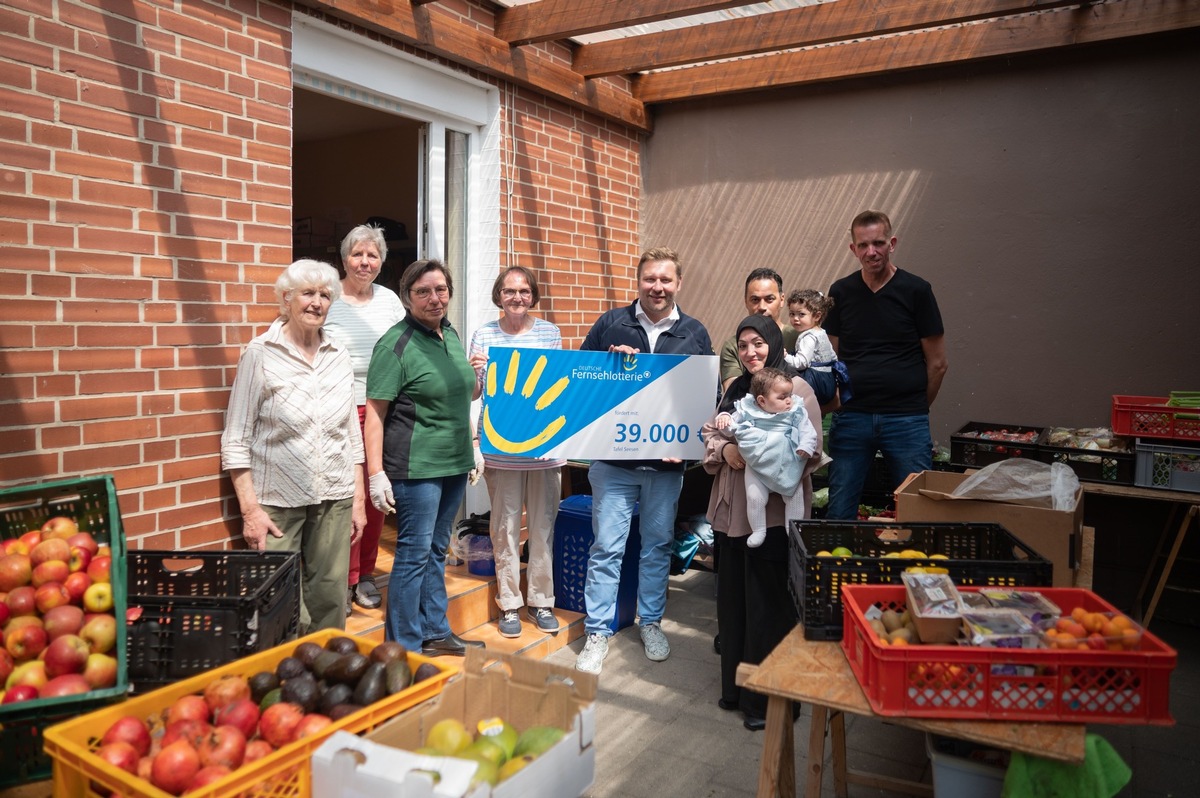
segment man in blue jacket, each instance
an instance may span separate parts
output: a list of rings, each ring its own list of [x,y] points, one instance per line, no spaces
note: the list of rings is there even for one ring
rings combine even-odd
[[[616,608],[621,566],[635,503],[639,508],[641,547],[639,566],[638,609],[640,632],[648,659],[662,662],[671,651],[660,626],[666,601],[676,509],[683,482],[683,463],[677,460],[593,461],[588,474],[593,493],[593,544],[590,550],[585,588],[587,642],[575,661],[577,670],[599,674],[606,654]],[[681,285],[682,268],[678,254],[668,248],[654,248],[642,254],[637,269],[639,297],[633,304],[608,311],[596,321],[582,343],[581,350],[686,355],[712,355],[714,350],[704,325],[680,311],[674,299]]]

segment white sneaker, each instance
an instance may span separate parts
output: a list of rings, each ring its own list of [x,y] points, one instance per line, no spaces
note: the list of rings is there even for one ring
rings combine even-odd
[[[575,666],[577,670],[598,675],[601,671],[603,662],[606,657],[608,649],[608,637],[599,633],[592,633],[588,635],[584,647],[578,655]]]
[[[642,641],[644,645],[646,657],[652,661],[664,661],[669,657],[670,649],[667,639],[662,631],[659,623],[650,623],[639,627]]]

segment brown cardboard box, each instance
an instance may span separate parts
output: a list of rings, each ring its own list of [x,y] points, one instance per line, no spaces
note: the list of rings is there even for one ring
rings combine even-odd
[[[1054,565],[1053,587],[1071,587],[1082,553],[1083,490],[1079,488],[1075,511],[1059,511],[1013,503],[951,498],[951,493],[968,475],[936,471],[927,471],[912,475],[895,491],[897,521],[903,523],[928,522],[982,522],[999,524]]]

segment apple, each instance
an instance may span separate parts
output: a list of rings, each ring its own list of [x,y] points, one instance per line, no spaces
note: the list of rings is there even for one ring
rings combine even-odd
[[[30,660],[37,657],[47,647],[48,637],[44,629],[39,625],[26,625],[5,634],[5,646],[9,653],[18,661]]]
[[[35,601],[38,612],[43,614],[56,607],[70,605],[70,594],[62,583],[56,581],[44,584],[36,588]]]
[[[61,675],[73,673],[81,674],[88,660],[90,652],[89,644],[78,635],[68,634],[54,639],[47,645],[43,659],[47,676],[51,679]]]
[[[49,679],[39,692],[40,698],[49,698],[81,694],[89,692],[93,689],[79,673],[67,673]]]
[[[87,550],[92,556],[96,555],[99,549],[99,544],[91,534],[87,532],[80,532],[67,539],[68,545],[75,549],[76,547]]]
[[[39,697],[37,688],[29,685],[17,685],[7,689],[0,704],[11,704],[34,699]]]
[[[11,590],[6,598],[6,603],[13,616],[21,616],[32,615],[37,612],[36,595],[36,589],[29,585],[25,585]]]
[[[138,717],[131,715],[124,715],[112,723],[104,733],[101,739],[101,745],[117,742],[123,742],[132,746],[140,757],[149,753],[152,742],[151,734],[145,721]]]
[[[0,559],[0,592],[10,592],[14,589],[29,584],[32,576],[32,564],[30,558],[27,554],[16,553],[7,555]]]
[[[68,575],[63,583],[71,597],[72,604],[82,605],[83,597],[87,589],[92,583],[91,578],[87,575],[86,571],[78,571]]]
[[[111,584],[107,582],[94,581],[85,591],[83,597],[84,608],[90,612],[102,613],[109,612],[113,607],[113,592]]]
[[[72,604],[68,604],[52,608],[43,615],[42,620],[49,639],[52,641],[66,634],[77,635],[84,625],[84,613],[81,608]]]
[[[14,554],[19,554],[28,555],[30,551],[30,546],[23,540],[19,538],[12,538],[4,541],[3,546],[3,555]]]
[[[94,582],[104,582],[106,583],[111,581],[111,556],[105,556],[97,555],[92,558],[85,570]]]
[[[93,557],[111,557],[112,555],[111,547],[109,545],[101,543],[98,547],[97,551]]]
[[[27,531],[19,538],[30,550],[41,542],[43,538],[41,531],[37,529]]]
[[[111,766],[134,775],[138,774],[138,764],[141,756],[134,746],[128,742],[119,740],[104,743],[95,751],[95,755],[99,757]]]
[[[49,560],[36,565],[33,569],[31,577],[31,586],[38,587],[50,582],[63,582],[70,573],[70,569],[68,563],[62,560]]]
[[[118,662],[116,657],[101,653],[89,653],[82,675],[87,682],[95,689],[101,689],[115,686],[118,678]]]
[[[39,690],[48,680],[45,673],[45,664],[40,660],[32,660],[17,665],[4,684],[9,691],[15,686],[24,685],[32,686],[35,690]]]
[[[42,526],[40,530],[43,538],[48,537],[66,539],[78,533],[79,529],[75,520],[65,516],[56,516],[47,520]]]
[[[115,645],[118,629],[116,619],[112,614],[100,613],[86,620],[78,635],[88,642],[91,652],[105,654],[110,652]]]
[[[68,563],[69,572],[85,572],[91,561],[93,556],[92,552],[85,548],[77,546],[72,546],[70,550],[70,557]]]
[[[4,637],[24,626],[30,625],[44,628],[44,623],[43,619],[35,614],[35,615],[14,616],[4,628]]]
[[[6,682],[8,678],[16,667],[14,659],[6,649],[0,648],[0,684]]]
[[[55,560],[66,562],[70,559],[70,547],[65,539],[53,538],[44,540],[33,547],[29,556],[34,567],[44,562]]]
[[[4,594],[4,597],[0,601],[0,629],[4,626],[12,615],[6,601],[7,594]]]

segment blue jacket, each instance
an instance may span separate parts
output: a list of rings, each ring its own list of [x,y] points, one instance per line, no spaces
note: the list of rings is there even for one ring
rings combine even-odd
[[[610,346],[625,345],[636,348],[641,352],[650,352],[649,339],[636,316],[637,299],[628,306],[615,308],[602,315],[592,326],[579,349],[586,351],[607,351]],[[706,328],[698,321],[680,311],[679,319],[670,328],[659,335],[652,354],[697,355],[713,355],[713,348]],[[609,465],[625,468],[646,467],[661,471],[683,470],[684,463],[667,463],[660,460],[605,460]]]

